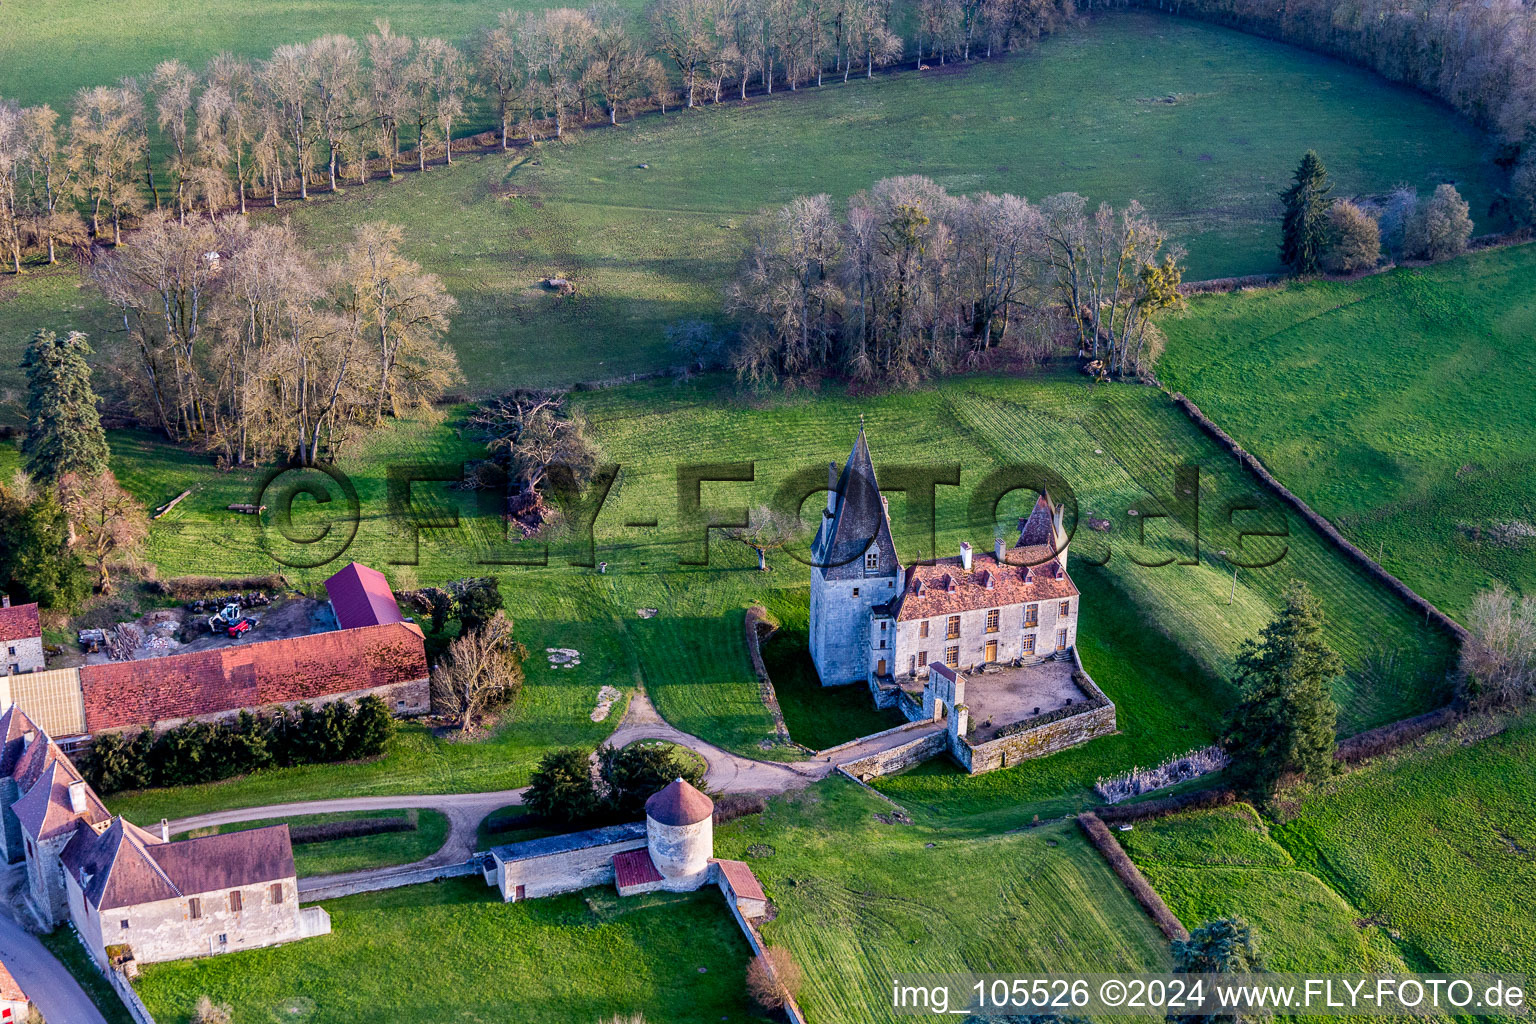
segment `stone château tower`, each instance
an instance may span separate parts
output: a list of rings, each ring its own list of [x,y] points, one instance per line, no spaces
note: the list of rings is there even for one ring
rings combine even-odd
[[[840,476],[834,463],[829,463],[829,486],[827,506],[812,547],[813,559],[809,616],[809,638],[812,657],[824,686],[866,682],[874,674],[885,674],[869,634],[872,608],[885,605],[897,597],[901,570],[891,534],[888,513],[875,476],[862,424],[854,445]]]

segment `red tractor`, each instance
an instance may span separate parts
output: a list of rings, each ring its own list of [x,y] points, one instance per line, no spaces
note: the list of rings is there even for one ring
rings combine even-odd
[[[216,633],[223,630],[230,639],[241,639],[243,635],[251,630],[254,624],[251,620],[242,614],[240,606],[236,603],[229,603],[219,613],[209,618],[210,631]]]

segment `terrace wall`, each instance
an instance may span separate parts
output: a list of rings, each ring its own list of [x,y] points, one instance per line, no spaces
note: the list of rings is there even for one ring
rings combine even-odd
[[[949,745],[946,733],[939,731],[923,735],[918,738],[857,760],[845,763],[841,767],[856,778],[862,780],[895,773],[924,762],[945,752]]]
[[[1116,731],[1116,709],[1112,702],[1102,705],[1025,730],[976,745],[962,739],[954,753],[956,758],[969,773],[978,774],[1014,765],[1023,760],[1049,755]]]

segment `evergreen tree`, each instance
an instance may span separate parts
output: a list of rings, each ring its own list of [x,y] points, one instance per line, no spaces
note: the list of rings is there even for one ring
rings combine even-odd
[[[677,778],[683,778],[695,787],[702,788],[704,772],[697,763],[686,762],[670,747],[649,747],[638,744],[620,749],[606,746],[599,751],[599,772],[607,787],[606,802],[614,816],[627,820],[641,816],[647,799]]]
[[[1175,940],[1172,944],[1175,973],[1259,974],[1267,970],[1249,925],[1241,917],[1214,920],[1193,931],[1188,940]],[[1170,1013],[1168,1019],[1172,1021],[1186,1021],[1207,1024],[1248,1020],[1245,1015],[1219,1014],[1184,1016]]]
[[[22,363],[26,371],[28,386],[28,427],[21,447],[26,471],[37,481],[50,484],[69,472],[93,479],[108,470],[108,446],[99,420],[98,399],[91,386],[90,370],[86,357],[92,352],[84,334],[72,331],[61,341],[53,331],[39,330],[27,348]]]
[[[1261,631],[1258,641],[1248,640],[1237,658],[1237,678],[1243,693],[1222,742],[1231,759],[1234,781],[1240,786],[1263,796],[1273,795],[1284,775],[1295,773],[1314,778],[1331,773],[1336,736],[1336,709],[1329,692],[1331,683],[1342,673],[1342,661],[1323,641],[1324,616],[1321,607],[1304,582],[1292,580],[1285,591],[1283,609]]]
[[[56,493],[49,490],[38,493],[6,493],[0,496],[0,579],[5,590],[49,608],[72,610],[90,594],[91,574],[77,554],[71,548],[68,518]]]
[[[1309,150],[1299,164],[1291,187],[1281,193],[1284,206],[1281,252],[1281,260],[1298,275],[1317,273],[1320,267],[1323,254],[1327,247],[1329,232],[1328,212],[1332,202],[1327,198],[1332,189],[1325,167],[1315,151]]]
[[[532,776],[525,798],[526,805],[536,813],[562,823],[578,823],[593,816],[599,803],[587,753],[575,748],[563,748],[544,755]]]

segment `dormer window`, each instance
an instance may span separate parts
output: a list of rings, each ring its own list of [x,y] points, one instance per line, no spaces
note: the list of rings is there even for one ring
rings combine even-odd
[[[914,580],[913,589],[914,595],[921,596],[923,593],[926,586],[922,577],[918,577]]]
[[[1026,566],[1024,570],[1024,582],[1027,584],[1033,582],[1033,568]]]
[[[878,571],[879,567],[879,555],[877,551],[868,551],[865,557],[865,565],[866,571]]]
[[[1052,563],[1053,577],[1058,580],[1063,578],[1065,574],[1059,560]]]

